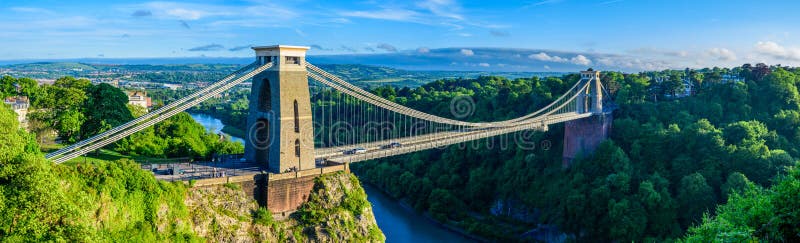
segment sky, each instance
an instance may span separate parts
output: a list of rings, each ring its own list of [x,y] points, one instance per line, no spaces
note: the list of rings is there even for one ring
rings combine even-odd
[[[393,57],[413,56],[417,60],[447,52],[448,57],[431,58],[445,66],[481,69],[512,69],[516,71],[545,71],[553,69],[573,69],[597,66],[610,69],[647,70],[672,68],[721,66],[728,67],[760,62],[797,66],[800,62],[800,1],[673,0],[669,1],[596,0],[466,1],[451,0],[359,1],[280,1],[258,0],[232,1],[210,0],[201,1],[17,0],[1,0],[0,8],[0,60],[17,60],[90,58],[230,57],[248,57],[254,55],[251,46],[281,44],[310,46],[309,55],[325,56],[328,61],[337,59],[329,55]],[[490,55],[500,49],[510,56]]]

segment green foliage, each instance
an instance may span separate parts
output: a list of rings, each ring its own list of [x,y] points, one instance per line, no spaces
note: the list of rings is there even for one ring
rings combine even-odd
[[[223,184],[224,187],[232,190],[241,190],[241,186],[239,184],[235,183],[227,183]]]
[[[349,175],[348,180],[353,186],[353,190],[344,190],[340,205],[331,209],[325,206],[330,204],[329,200],[339,200],[322,197],[327,194],[316,193],[312,193],[306,203],[305,202],[297,212],[297,217],[300,222],[306,225],[315,225],[324,222],[332,214],[341,211],[346,211],[355,216],[361,215],[366,208],[370,206],[366,198],[366,194],[357,179]],[[322,190],[329,190],[333,187],[325,183],[332,183],[331,180],[337,176],[341,176],[340,173],[325,175],[315,178],[314,191],[318,192]]]
[[[120,125],[142,115],[146,114],[146,110],[141,107],[128,105],[127,95],[119,89],[107,84],[92,85],[88,80],[65,77],[56,80],[54,84],[37,87],[35,81],[31,83],[29,79],[24,78],[16,79],[6,76],[0,83],[18,83],[22,86],[21,94],[29,94],[33,104],[32,111],[29,115],[31,122],[31,129],[39,137],[44,137],[52,131],[56,131],[63,142],[72,143],[92,136]],[[137,133],[115,144],[114,150],[135,156],[162,157],[206,157],[214,153],[225,154],[242,153],[244,149],[241,144],[228,141],[222,141],[214,134],[209,133],[186,113],[180,113],[174,117]]]
[[[174,116],[151,127],[145,129],[117,142],[114,150],[122,153],[152,157],[207,157],[214,153],[227,154],[242,153],[244,149],[241,144],[225,140],[220,140],[219,136],[208,132],[203,126],[195,122],[188,113],[183,112]]]
[[[126,94],[120,90],[108,84],[103,83],[99,85],[89,87],[87,91],[88,98],[85,102],[86,109],[84,113],[86,120],[84,125],[81,131],[82,137],[86,138],[100,133],[122,124],[133,119],[133,116],[127,106],[128,98]]]
[[[367,200],[367,196],[360,183],[356,177],[350,176],[350,184],[357,189],[345,191],[345,196],[341,203],[341,207],[348,211],[353,215],[357,217],[362,215],[365,210],[371,206]]]
[[[188,214],[183,203],[185,189],[181,183],[158,182],[149,172],[140,169],[138,164],[128,160],[113,162],[97,162],[75,165],[55,165],[43,158],[32,136],[19,129],[13,111],[0,106],[0,142],[0,173],[0,236],[10,241],[196,241],[189,225],[173,223],[180,221],[187,222]]]
[[[677,199],[679,203],[679,209],[682,213],[681,215],[685,225],[693,224],[695,219],[699,219],[702,215],[714,206],[715,202],[713,189],[708,184],[702,174],[698,173],[693,174],[682,177],[678,188]]]
[[[620,108],[616,113],[610,142],[602,142],[593,155],[579,156],[567,170],[561,167],[561,148],[556,146],[552,150],[521,149],[512,141],[508,149],[498,149],[499,137],[471,143],[465,148],[450,147],[379,160],[373,163],[358,163],[352,167],[363,179],[406,201],[415,208],[427,212],[439,221],[450,222],[487,237],[510,240],[539,224],[551,224],[583,241],[667,241],[680,237],[686,229],[702,221],[704,214],[713,215],[716,203],[724,203],[730,194],[743,192],[755,186],[768,186],[789,167],[796,165],[800,149],[800,110],[795,104],[796,96],[789,85],[798,86],[796,69],[775,68],[771,73],[758,68],[687,70],[628,74],[608,73],[603,75],[602,81]],[[450,116],[448,107],[437,106],[459,95],[470,95],[476,103],[475,114],[467,119],[473,121],[497,121],[520,116],[547,104],[577,80],[573,74],[559,78],[510,80],[494,77],[437,81],[415,89],[382,88],[374,91],[407,106],[442,116]],[[562,144],[562,127],[554,124],[548,132],[535,135],[534,141],[549,140],[555,145]],[[681,98],[666,98],[665,94],[683,92],[681,77],[687,77],[695,86],[697,95]],[[722,73],[751,71],[746,82],[722,83]],[[504,225],[492,233],[482,229],[486,225]],[[653,82],[650,77],[665,77],[662,83]],[[660,88],[664,93],[652,93]],[[493,142],[495,148],[486,148]],[[496,234],[505,230],[511,233]]]
[[[800,215],[797,211],[800,206],[800,172],[796,169],[791,169],[787,176],[781,177],[778,182],[766,190],[751,184],[746,186],[743,192],[732,194],[727,203],[718,207],[716,216],[704,215],[702,224],[692,227],[684,240],[688,242],[738,242],[749,241],[796,242],[800,240],[800,228],[796,227],[800,219]]]
[[[274,222],[272,215],[272,213],[267,209],[263,207],[259,207],[253,214],[253,223],[262,225],[267,226],[271,226]]]
[[[367,234],[360,233],[361,230],[356,228],[356,223],[364,217],[363,212],[370,207],[364,190],[356,177],[351,174],[342,172],[337,172],[316,177],[314,183],[314,188],[308,198],[292,216],[298,221],[299,225],[293,229],[296,239],[302,239],[303,235],[298,232],[307,231],[309,227],[320,228],[334,238],[346,239],[357,242],[376,241],[384,241],[385,239],[376,224],[369,225]]]
[[[84,124],[85,120],[85,102],[88,98],[86,91],[91,85],[90,81],[85,79],[75,79],[71,77],[64,77],[56,80],[53,85],[44,85],[40,87],[41,90],[36,97],[31,97],[32,102],[32,106],[36,110],[29,115],[32,120],[37,121],[42,125],[33,130],[40,133],[45,133],[53,129],[58,132],[59,136],[67,142],[74,142],[79,141],[81,128]]]

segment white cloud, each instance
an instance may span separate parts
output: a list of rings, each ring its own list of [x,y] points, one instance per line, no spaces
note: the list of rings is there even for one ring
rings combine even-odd
[[[602,56],[596,56],[597,63],[601,65],[605,68],[619,68],[623,69],[646,70],[660,70],[676,68],[681,68],[681,65],[677,65],[674,63],[661,60],[644,59],[637,57],[628,56],[612,55],[604,55]]]
[[[366,18],[395,21],[414,23],[433,26],[441,26],[450,27],[450,31],[457,31],[465,29],[465,26],[471,26],[491,29],[506,28],[510,27],[509,25],[490,23],[482,21],[472,20],[463,14],[462,7],[457,0],[423,0],[419,1],[405,1],[404,4],[388,4],[378,1],[369,1],[369,4],[375,5],[375,9],[338,11],[339,16],[349,17]],[[417,2],[413,4],[409,4],[406,2]],[[460,35],[465,37],[465,34]],[[471,34],[466,35],[471,37]]]
[[[639,48],[626,51],[633,54],[646,55],[661,55],[669,57],[688,57],[690,53],[684,50],[669,50],[659,49],[648,47],[641,47],[643,48]]]
[[[402,9],[381,9],[383,10],[367,11],[355,11],[341,12],[340,15],[348,17],[355,17],[375,19],[389,20],[400,21],[410,21],[414,22],[419,13],[410,10]]]
[[[544,69],[549,70],[551,69],[551,67],[547,65],[544,65]]]
[[[710,56],[718,60],[723,61],[735,61],[737,58],[734,52],[731,51],[725,48],[712,48],[707,51],[707,52]]]
[[[426,47],[421,47],[417,49],[417,52],[420,53],[429,53],[430,51],[430,49]]]
[[[786,53],[786,49],[778,44],[774,42],[770,41],[760,41],[755,44],[755,48],[757,52],[764,54],[772,55],[777,56],[783,55]]]
[[[460,52],[462,55],[469,56],[473,56],[474,54],[474,52],[472,50],[468,49],[461,49]]]
[[[528,56],[529,58],[542,61],[559,62],[561,63],[569,61],[567,59],[557,56],[551,56],[544,52],[541,52],[537,54],[532,54]]]
[[[563,63],[567,63],[567,62],[578,65],[589,65],[593,62],[590,59],[583,55],[578,55],[574,57],[569,59],[554,55],[552,56],[544,52],[541,52],[527,56],[532,59],[543,61]]]
[[[769,41],[760,41],[755,44],[755,50],[757,53],[769,56],[780,59],[791,60],[800,60],[800,48],[785,47],[775,42]]]
[[[149,2],[139,5],[133,5],[132,7],[138,10],[145,9],[152,12],[152,16],[156,17],[169,19],[190,20],[196,20],[211,16],[221,16],[230,15],[233,13],[226,8],[228,7],[202,4],[191,4],[172,2]]]
[[[590,59],[583,55],[578,55],[570,59],[570,62],[577,65],[585,65],[583,66],[591,65],[592,61]]]
[[[597,59],[597,62],[602,65],[609,66],[613,65],[613,61],[612,59],[607,57],[605,57]]]
[[[533,6],[537,6],[550,4],[554,4],[562,2],[564,0],[545,0],[541,1],[538,2],[534,3],[533,3],[525,7]]]
[[[297,29],[294,29],[295,32],[298,36],[305,37],[307,36],[307,34],[301,30],[296,28]]]
[[[218,4],[189,3],[161,1],[153,1],[140,4],[128,5],[121,8],[127,11],[145,10],[151,12],[153,17],[164,19],[195,20],[205,19],[215,17],[220,17],[224,19],[215,19],[218,21],[228,21],[222,24],[249,26],[262,26],[266,22],[270,23],[279,22],[285,25],[284,21],[299,17],[301,15],[295,10],[272,3],[259,2],[244,6],[234,6]],[[260,23],[246,23],[246,21],[255,22]],[[241,21],[243,24],[236,24]]]
[[[482,67],[490,67],[490,64],[486,63],[479,63],[478,65]]]
[[[395,46],[385,43],[381,43],[376,46],[376,48],[381,49],[388,52],[397,52],[398,50]]]
[[[417,4],[420,7],[429,11],[437,16],[458,20],[464,20],[464,17],[457,12],[461,9],[454,1],[450,0],[426,0],[428,1],[423,1]]]
[[[182,19],[191,20],[195,20],[199,19],[205,15],[205,13],[201,11],[196,10],[192,10],[181,8],[177,8],[175,9],[171,9],[166,11],[167,14]]]

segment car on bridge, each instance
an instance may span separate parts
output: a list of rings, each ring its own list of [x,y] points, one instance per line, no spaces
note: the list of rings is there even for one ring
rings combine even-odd
[[[346,150],[342,153],[346,155],[351,154],[355,154],[366,153],[367,151],[366,149],[362,148],[353,148],[355,149]]]
[[[392,143],[381,146],[382,149],[386,149],[397,148],[402,147],[402,144],[397,142],[392,142]]]

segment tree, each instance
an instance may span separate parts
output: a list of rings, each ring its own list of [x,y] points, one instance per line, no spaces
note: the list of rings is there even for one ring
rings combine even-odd
[[[708,72],[707,74],[703,75],[703,83],[705,83],[711,85],[715,85],[720,84],[722,80],[722,76],[720,73],[716,72]]]
[[[689,76],[691,80],[693,85],[698,89],[700,89],[704,88],[703,84],[704,78],[704,74],[693,70],[690,72],[690,76]]]
[[[191,157],[195,156],[206,157],[214,153],[221,154],[231,154],[242,153],[244,149],[242,145],[228,140],[221,140],[217,134],[210,133],[201,125],[195,122],[188,113],[182,112],[172,117],[127,137],[115,143],[114,150],[123,153],[134,155],[140,155],[152,157]]]
[[[84,241],[86,228],[75,224],[81,221],[77,209],[63,194],[59,182],[54,176],[50,166],[50,162],[41,157],[38,146],[30,135],[19,129],[15,113],[5,106],[0,106],[0,142],[0,166],[0,234],[5,240],[14,241],[44,241],[48,239],[54,241]]]
[[[16,82],[16,79],[10,76],[7,76],[7,75],[0,78],[0,98],[4,98],[15,95],[17,94],[15,86]]]
[[[633,241],[642,237],[647,225],[647,220],[645,211],[641,205],[637,202],[623,199],[618,202],[612,199],[608,204],[609,223],[609,235],[611,239],[617,239],[621,241]]]
[[[82,138],[87,138],[104,131],[122,124],[133,119],[133,117],[127,106],[128,98],[126,94],[119,89],[105,83],[88,87],[87,92],[88,97],[84,104],[85,116],[86,120],[81,129],[81,134]]]
[[[29,97],[30,99],[34,99],[38,97],[39,92],[39,88],[38,83],[36,80],[29,78],[24,77],[22,78],[18,78],[17,80],[17,84],[19,87],[20,91],[19,95]]]
[[[616,72],[604,72],[601,76],[601,81],[611,95],[616,95],[618,90],[619,90],[624,79],[624,77],[622,73]]]
[[[84,102],[87,98],[86,89],[91,86],[90,81],[85,79],[75,79],[71,77],[58,78],[53,85],[44,85],[40,95],[34,100],[33,107],[37,110],[28,115],[30,118],[41,124],[55,129],[61,138],[68,142],[75,142],[79,139],[80,131],[84,121]],[[46,132],[46,128],[39,131]]]
[[[662,82],[662,86],[664,90],[664,92],[673,96],[673,97],[677,95],[678,93],[682,93],[685,88],[684,85],[683,80],[682,80],[680,75],[676,74],[671,74],[668,79]]]
[[[780,178],[777,184],[772,186],[769,190],[764,190],[757,186],[748,185],[741,194],[733,194],[727,203],[718,207],[716,216],[705,215],[702,224],[690,228],[684,240],[688,242],[739,242],[752,241],[756,242],[762,240],[772,242],[800,242],[800,228],[796,227],[800,219],[800,214],[796,213],[800,205],[800,171],[793,169],[788,172],[788,175]]]
[[[707,183],[705,178],[699,173],[694,173],[681,178],[678,190],[677,199],[679,206],[680,212],[682,212],[681,217],[684,226],[688,226],[700,220],[702,215],[712,209],[716,201],[715,200],[714,191]]]
[[[134,105],[128,104],[126,106],[133,118],[138,118],[148,113],[147,109],[143,107],[138,105]]]
[[[796,110],[800,109],[800,93],[798,93],[798,87],[794,84],[798,83],[796,75],[781,68],[777,68],[776,70],[767,75],[764,79],[765,85],[763,85],[760,98],[762,99],[762,108],[774,113],[782,109]]]
[[[728,176],[726,181],[723,185],[721,189],[723,197],[727,198],[727,195],[734,194],[743,195],[747,191],[751,189],[756,185],[750,182],[744,174],[737,172],[733,172]]]

